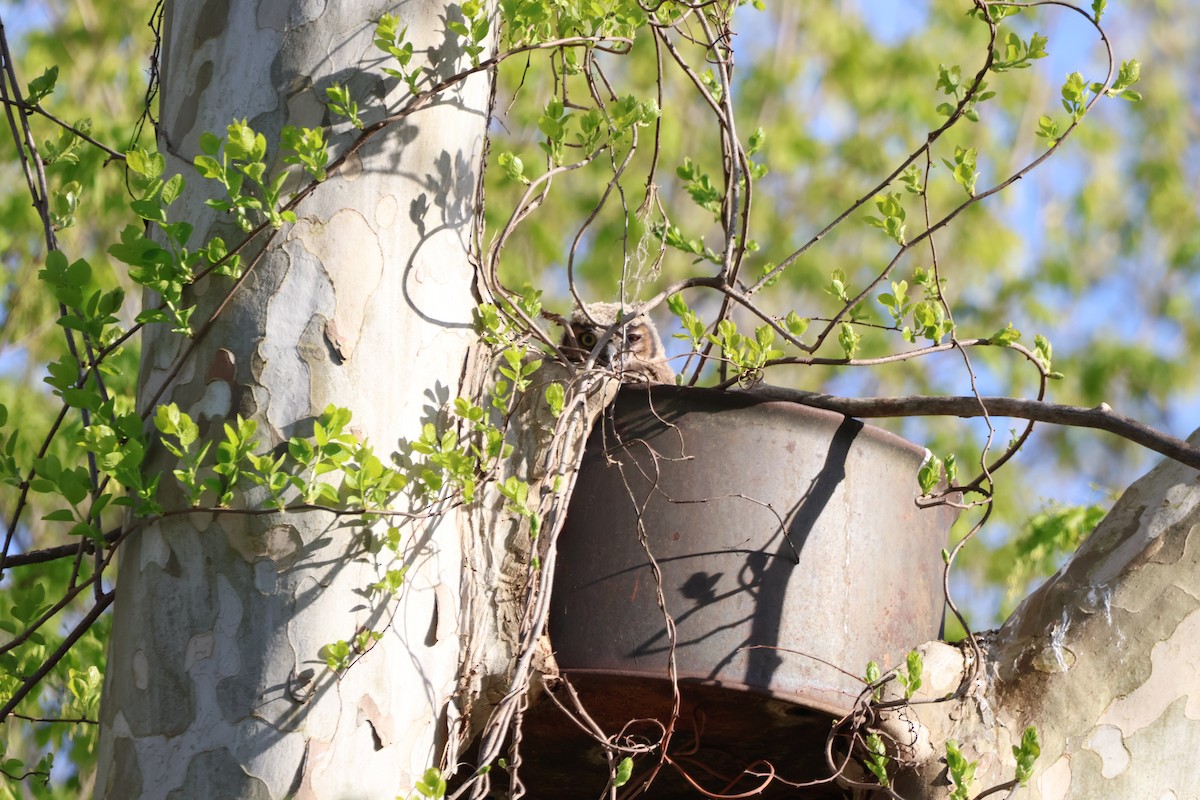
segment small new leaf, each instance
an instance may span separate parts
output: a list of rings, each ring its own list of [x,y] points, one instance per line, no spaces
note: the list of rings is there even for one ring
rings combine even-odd
[[[971,787],[973,783],[978,762],[968,761],[962,753],[956,741],[947,739],[946,749],[947,773],[954,787],[949,796],[950,800],[969,800]]]
[[[27,89],[26,102],[31,105],[36,105],[44,98],[53,92],[56,84],[59,70],[58,66],[52,66],[44,70],[40,76],[29,82]]]
[[[847,359],[853,359],[861,343],[861,335],[848,323],[844,322],[840,324],[838,341],[844,352]]]
[[[502,152],[498,157],[498,162],[501,168],[509,179],[528,185],[530,181],[524,174],[524,165],[522,159],[514,153],[508,152]]]
[[[546,386],[545,393],[545,398],[552,414],[557,419],[562,413],[564,408],[565,396],[565,391],[563,385],[559,383],[551,383]]]
[[[439,769],[435,768],[429,768],[415,785],[414,789],[419,795],[427,800],[439,800],[444,797],[447,789],[447,783]]]
[[[903,688],[906,701],[910,699],[922,685],[923,661],[920,651],[912,650],[907,655],[905,668],[897,671],[897,680]]]
[[[977,151],[973,148],[963,148],[956,145],[955,149],[954,160],[943,159],[943,163],[950,169],[956,182],[964,188],[970,197],[974,197],[976,181],[979,175],[976,169]]]
[[[793,337],[799,338],[805,333],[810,323],[809,318],[802,318],[793,310],[788,312],[784,320],[784,326]]]
[[[943,461],[931,453],[928,458],[921,466],[918,473],[918,481],[923,495],[927,495],[931,494],[938,484],[942,476],[943,468]]]
[[[1036,727],[1030,726],[1023,731],[1020,745],[1012,748],[1017,763],[1015,779],[1022,785],[1026,785],[1031,776],[1034,764],[1040,755],[1040,747]]]
[[[1135,60],[1127,60],[1122,63],[1117,77],[1110,88],[1105,92],[1108,97],[1118,97],[1135,102],[1141,99],[1141,94],[1129,88],[1140,79],[1140,63]]]
[[[882,787],[890,786],[887,770],[887,766],[890,760],[886,753],[886,748],[881,736],[876,733],[869,733],[864,740],[867,753],[865,764],[868,769],[877,779]]]
[[[358,103],[351,98],[349,90],[345,85],[335,83],[326,89],[329,110],[338,115],[347,118],[352,125],[360,130],[365,126],[358,113]]]
[[[618,788],[626,784],[632,776],[633,762],[631,757],[627,756],[618,763],[617,768],[613,777],[613,785]]]
[[[905,244],[905,219],[906,215],[898,193],[887,193],[889,194],[876,196],[874,201],[882,217],[869,216],[864,219],[869,225],[882,229],[898,244],[902,246]]]
[[[1034,350],[1034,354],[1040,364],[1046,372],[1051,372],[1052,358],[1052,343],[1044,336],[1039,334],[1035,336]]]
[[[990,337],[989,341],[992,345],[1001,346],[1008,346],[1019,340],[1021,335],[1019,331],[1014,328],[1011,321],[1005,328],[997,332]]]

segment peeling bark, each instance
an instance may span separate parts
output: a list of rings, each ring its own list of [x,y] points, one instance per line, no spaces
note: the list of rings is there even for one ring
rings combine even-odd
[[[945,797],[944,743],[947,738],[959,739],[968,758],[980,760],[975,792],[1012,780],[1015,764],[1011,750],[1028,724],[1038,727],[1042,751],[1029,787],[1017,796],[1050,800],[1095,800],[1099,798],[1146,798],[1173,800],[1200,797],[1200,682],[1196,676],[1200,637],[1200,473],[1168,460],[1134,483],[1061,571],[1028,597],[998,632],[981,637],[986,661],[981,679],[964,700],[913,707],[921,735],[933,741],[933,749],[911,753],[920,761],[909,797]],[[928,700],[953,690],[966,668],[960,658],[960,668],[939,676],[921,695]],[[926,652],[946,652],[947,645],[927,645]]]
[[[195,513],[148,524],[122,545],[113,635],[106,674],[97,798],[278,798],[392,797],[407,790],[426,767],[438,765],[447,739],[460,660],[461,515],[453,513],[404,531],[412,543],[405,587],[396,602],[384,602],[365,592],[382,568],[366,550],[360,529],[329,513],[309,512],[249,517]],[[258,436],[270,448],[311,430],[311,422],[329,402],[354,409],[353,427],[385,456],[404,447],[458,393],[472,334],[473,272],[468,256],[488,104],[489,77],[481,72],[371,142],[297,208],[300,219],[273,242],[204,337],[194,344],[160,329],[147,332],[139,389],[143,402],[166,385],[161,402],[177,402],[210,437],[237,414],[259,421]],[[374,24],[387,5],[256,2],[167,3],[160,149],[189,185],[171,213],[195,225],[194,246],[217,234],[236,242],[240,235],[202,203],[215,190],[190,168],[202,131],[222,133],[232,120],[244,118],[274,144],[283,125],[335,125],[334,154],[357,133],[324,110],[324,89],[334,82],[347,83],[370,123],[402,100],[407,90],[363,66],[379,55],[371,43]],[[389,8],[406,23],[418,59],[430,57],[440,79],[470,65],[443,36],[450,3],[409,1]],[[340,676],[326,669],[319,648],[367,628],[384,631],[383,638]],[[206,278],[195,287],[200,322],[218,308],[231,288],[227,278]],[[160,451],[153,466],[170,482],[171,459]],[[185,502],[178,492],[167,491],[168,508]]]

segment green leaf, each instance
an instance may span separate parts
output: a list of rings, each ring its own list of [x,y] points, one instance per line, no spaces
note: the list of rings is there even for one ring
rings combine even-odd
[[[969,196],[974,196],[976,182],[978,175],[976,169],[977,151],[973,148],[964,148],[956,146],[953,162],[948,159],[943,159],[943,163],[950,169],[956,182],[963,186]]]
[[[202,177],[209,179],[216,179],[223,178],[224,174],[224,170],[221,165],[216,159],[209,156],[199,155],[194,158],[193,163],[195,167]]]
[[[1008,346],[1019,340],[1021,335],[1019,331],[1014,328],[1011,322],[1003,329],[998,331],[989,338],[989,342],[994,345],[1001,346]]]
[[[633,766],[633,761],[631,757],[626,756],[618,763],[613,780],[613,786],[618,788],[626,784],[632,776]]]
[[[1052,345],[1048,338],[1040,334],[1035,335],[1034,350],[1034,355],[1040,364],[1046,371],[1050,371],[1052,362],[1052,354],[1053,350]]]
[[[946,740],[946,751],[947,771],[954,788],[948,796],[953,800],[968,800],[970,796],[970,790],[973,783],[978,762],[971,762],[966,759],[955,740]]]
[[[1030,726],[1023,731],[1020,745],[1011,747],[1017,762],[1015,778],[1022,785],[1026,785],[1032,775],[1033,766],[1040,754],[1040,746],[1036,727]]]
[[[561,383],[551,383],[546,386],[544,394],[548,405],[553,416],[557,419],[562,413],[564,408],[565,398],[565,389]]]
[[[421,796],[430,800],[437,800],[444,797],[447,789],[447,784],[440,770],[436,768],[429,768],[422,777],[416,784],[414,788]]]
[[[844,352],[847,359],[853,359],[861,343],[861,335],[855,330],[853,326],[846,322],[841,322],[839,328],[838,341]]]
[[[754,131],[749,140],[747,150],[747,155],[751,156],[757,153],[762,147],[765,142],[766,134],[761,126]]]
[[[157,152],[151,153],[138,146],[126,152],[126,163],[130,170],[148,179],[155,179],[161,176],[165,169],[165,158]]]
[[[57,81],[59,70],[58,66],[54,65],[45,69],[41,75],[29,82],[27,89],[26,102],[32,105],[36,105],[44,98],[53,92]]]
[[[891,786],[887,772],[887,766],[890,760],[886,753],[886,748],[881,736],[877,733],[870,733],[863,739],[867,752],[867,757],[864,762],[866,767],[874,774],[881,786],[886,787]]]
[[[247,123],[245,119],[239,120],[235,119],[227,128],[225,151],[228,157],[235,160],[256,161],[260,160],[265,153],[265,137],[255,132]]]
[[[216,156],[220,149],[221,139],[210,131],[204,131],[199,138],[199,145],[202,153],[212,156]]]
[[[805,333],[811,321],[806,318],[802,318],[793,310],[788,313],[784,320],[784,325],[790,334],[794,337],[799,338]]]
[[[161,198],[164,205],[170,205],[177,199],[184,186],[184,180],[181,174],[176,174],[166,181],[161,192]]]
[[[942,460],[935,456],[930,454],[918,471],[918,481],[923,495],[928,495],[932,493],[937,486],[942,476],[943,464]]]
[[[86,409],[93,412],[98,410],[102,401],[98,394],[93,390],[87,389],[67,388],[63,390],[61,395],[65,403],[72,408]]]
[[[906,700],[910,699],[922,685],[923,665],[923,658],[918,650],[910,650],[906,658],[906,665],[904,670],[898,673],[897,677],[904,688]]]

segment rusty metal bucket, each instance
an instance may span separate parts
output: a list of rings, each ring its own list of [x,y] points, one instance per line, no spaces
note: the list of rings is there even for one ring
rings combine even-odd
[[[926,451],[893,434],[834,413],[783,402],[757,400],[753,394],[667,386],[623,388],[610,416],[591,438],[560,541],[549,629],[559,666],[570,679],[595,676],[666,680],[672,644],[679,682],[750,692],[835,715],[849,711],[863,684],[858,679],[870,659],[886,667],[901,663],[909,648],[939,636],[943,615],[940,553],[956,513],[946,508],[919,510],[916,474]],[[676,630],[673,643],[659,594]]]
[[[592,435],[559,544],[549,626],[551,645],[572,691],[551,688],[558,703],[582,705],[587,726],[544,701],[528,709],[523,730],[521,778],[537,800],[567,800],[597,796],[610,776],[599,740],[657,746],[639,758],[621,796],[660,799],[731,796],[831,798],[844,796],[827,763],[825,747],[832,717],[847,713],[864,686],[859,679],[869,659],[893,667],[915,645],[939,637],[943,613],[940,554],[955,513],[947,509],[918,510],[916,474],[925,451],[897,436],[832,413],[735,392],[658,386],[622,388],[610,415]],[[678,711],[668,675],[672,651],[678,679]],[[664,753],[658,744],[667,729],[674,731]]]

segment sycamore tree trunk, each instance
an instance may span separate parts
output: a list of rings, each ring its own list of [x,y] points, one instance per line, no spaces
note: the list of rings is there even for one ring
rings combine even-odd
[[[1015,766],[1012,751],[1026,726],[1038,727],[1042,751],[1029,785],[1015,796],[1045,800],[1091,800],[1137,798],[1176,800],[1200,797],[1200,487],[1197,471],[1167,460],[1132,485],[1063,569],[1027,598],[999,631],[982,637],[983,662],[978,679],[962,701],[916,706],[890,720],[891,733],[919,763],[916,778],[903,794],[912,799],[948,796],[943,748],[946,739],[958,740],[967,759],[980,762],[972,795],[1012,780]],[[969,667],[963,651],[943,644],[926,645],[927,685],[921,698],[930,699],[954,690]]]
[[[395,600],[379,600],[365,590],[380,575],[353,521],[318,512],[242,516],[195,513],[171,517],[139,529],[124,543],[104,696],[98,798],[384,798],[406,793],[426,768],[438,765],[454,724],[452,701],[460,665],[461,514],[452,512],[404,529],[409,565],[405,587]],[[312,420],[330,403],[353,409],[353,431],[371,442],[385,460],[458,394],[472,342],[473,272],[468,258],[489,103],[489,75],[483,71],[447,91],[425,108],[375,137],[299,206],[297,224],[286,226],[196,345],[159,327],[146,336],[139,386],[143,405],[166,385],[159,402],[175,402],[199,422],[202,437],[213,438],[237,415],[256,420],[264,448],[312,432]],[[238,230],[202,204],[220,188],[201,180],[190,166],[203,131],[222,134],[233,119],[244,119],[268,139],[272,159],[282,126],[334,126],[330,152],[335,158],[358,132],[325,110],[325,88],[346,83],[370,125],[407,94],[402,84],[368,67],[381,54],[371,45],[374,24],[385,10],[399,16],[416,48],[412,66],[429,65],[439,80],[471,66],[444,26],[458,6],[438,0],[398,4],[196,1],[167,3],[163,40],[160,150],[189,183],[171,215],[195,224],[194,244],[216,234],[234,242]],[[319,650],[362,630],[383,631],[382,639],[340,676],[327,669]],[[231,291],[229,278],[208,278],[196,285],[198,331]],[[160,451],[153,465],[171,483],[172,460]],[[168,508],[187,505],[179,491],[167,490]]]

